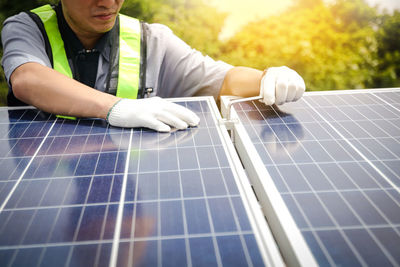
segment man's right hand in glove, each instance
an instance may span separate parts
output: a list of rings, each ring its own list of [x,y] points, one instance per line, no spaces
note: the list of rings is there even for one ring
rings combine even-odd
[[[159,97],[151,97],[153,98],[139,99],[120,99],[110,110],[107,116],[107,120],[110,125],[120,127],[146,127],[161,132],[167,132],[171,131],[171,127],[179,129],[185,129],[189,126],[196,126],[199,124],[200,118],[192,111],[180,105],[170,102]]]

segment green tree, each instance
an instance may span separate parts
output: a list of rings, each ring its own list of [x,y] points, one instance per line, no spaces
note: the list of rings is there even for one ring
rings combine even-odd
[[[59,1],[57,0],[16,0],[12,1],[6,0],[0,0],[0,19],[1,25],[6,18],[12,15],[14,15],[22,11],[27,11],[32,9],[38,6],[49,3],[53,4]]]
[[[150,1],[130,0],[125,2],[121,12],[141,19],[145,21],[164,24],[170,27],[176,35],[186,42],[192,47],[210,56],[217,56],[220,50],[218,36],[223,26],[226,15],[218,11],[201,0],[170,0],[166,1],[156,0]]]
[[[373,24],[376,12],[362,0],[346,1],[342,0],[329,4],[319,0],[302,0],[294,2],[294,6],[280,14],[252,23],[245,27],[223,46],[223,59],[236,65],[248,65],[261,69],[276,65],[286,65],[297,70],[305,78],[308,90],[348,89],[353,88],[364,88],[373,70],[373,58],[371,54],[376,46],[374,37]]]
[[[400,11],[396,11],[391,15],[386,14],[380,17],[379,28],[376,35],[377,43],[377,61],[376,72],[372,80],[371,86],[376,87],[400,87],[400,15]]]

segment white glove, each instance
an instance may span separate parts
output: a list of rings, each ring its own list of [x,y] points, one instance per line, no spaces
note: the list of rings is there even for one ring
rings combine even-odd
[[[305,90],[305,84],[303,78],[295,71],[285,66],[280,67],[273,67],[269,68],[265,71],[261,81],[260,90],[260,96],[264,98],[261,101],[267,105],[271,105],[275,104],[280,105],[289,102],[296,101],[301,98]]]
[[[168,132],[171,130],[171,126],[178,129],[185,129],[189,126],[195,126],[199,124],[200,119],[194,112],[180,105],[170,102],[159,97],[151,97],[153,98],[139,99],[122,99],[115,104],[110,110],[107,117],[107,120],[111,125],[119,127],[145,127],[162,132]]]

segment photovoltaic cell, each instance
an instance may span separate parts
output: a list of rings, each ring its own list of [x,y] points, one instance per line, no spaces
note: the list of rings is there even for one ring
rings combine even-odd
[[[117,255],[117,266],[180,266],[247,265],[260,266],[264,264],[239,191],[208,100],[180,102],[199,115],[201,121],[198,127],[170,133],[160,133],[143,129],[132,130],[111,127],[101,120],[79,119],[74,121],[61,119],[33,109],[0,109],[0,201],[2,205],[0,212],[0,266],[109,266],[113,252]],[[117,240],[117,251],[114,251],[115,233],[120,228]],[[121,221],[117,220],[121,206]],[[125,181],[126,191],[122,190]]]
[[[356,92],[307,94],[298,102],[285,104],[281,106],[267,106],[257,101],[235,104],[234,108],[251,141],[258,153],[249,157],[259,157],[262,161],[318,264],[322,266],[330,265],[357,266],[396,266],[400,265],[400,118],[400,90],[365,90]]]

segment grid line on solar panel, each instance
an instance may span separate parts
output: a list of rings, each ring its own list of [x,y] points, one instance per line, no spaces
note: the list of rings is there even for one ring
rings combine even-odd
[[[400,131],[399,130],[399,132],[400,132]],[[397,141],[396,140],[396,142],[397,142]]]
[[[57,152],[59,153],[52,153],[46,154],[38,153],[38,157],[51,156],[69,156],[80,155],[83,153],[78,152],[68,153],[63,153]],[[83,154],[89,155],[97,155],[108,154],[114,152],[118,152],[121,150],[108,150],[104,151],[100,151],[96,152],[96,151],[86,152]],[[210,146],[208,145],[198,145],[200,146],[195,146],[198,148],[210,149],[214,147],[218,149],[222,149],[224,147],[221,145]],[[15,156],[1,157],[0,156],[0,160],[4,159],[25,158],[31,158],[31,156],[17,156],[13,155]],[[179,148],[186,148],[191,149],[196,148],[193,146],[182,146]],[[143,149],[143,152],[156,150],[155,149],[147,148],[148,149]]]
[[[241,228],[234,208],[233,206],[232,199],[228,197],[228,200],[230,208],[233,214],[234,220],[236,225],[236,229],[239,229],[239,232],[241,232]],[[251,262],[247,246],[242,235],[240,235],[240,240],[244,250],[246,259],[248,265],[251,265]],[[210,209],[209,205],[208,200],[206,202],[207,212],[210,219],[209,219],[212,232],[215,232],[214,226],[212,222]],[[201,176],[203,191],[205,192],[205,196],[207,196],[207,193],[204,184],[204,177]],[[223,177],[224,175],[221,169],[221,165],[218,159],[216,156],[221,176]],[[227,193],[228,191],[229,193],[228,187],[224,179],[223,180],[224,187]],[[195,148],[197,161],[198,160],[199,162],[199,157],[198,155],[197,148]],[[216,255],[219,255],[218,245],[215,245],[216,249]],[[214,153],[217,154],[216,149],[215,151],[215,146],[213,146]],[[212,138],[211,141],[213,145],[214,143],[213,139]],[[215,242],[213,238],[213,242],[217,243],[216,239],[215,238]],[[222,263],[219,260],[217,256],[218,262],[218,263]],[[209,124],[206,121],[207,125]],[[209,132],[209,127],[208,130]]]
[[[381,100],[394,109],[396,109],[399,113],[400,111],[400,94],[395,92],[389,93],[385,94],[387,95],[381,94],[380,95],[377,91],[376,93],[373,93],[373,95]],[[397,108],[396,106],[397,104]]]
[[[334,131],[341,136],[346,143],[355,151],[356,151],[358,155],[359,155],[376,171],[391,185],[400,193],[400,189],[396,186],[395,182],[393,181],[388,177],[372,162],[358,149],[347,139],[346,138],[341,132],[332,125],[331,126],[333,131]],[[303,101],[312,109],[314,109],[314,107],[306,100]],[[323,116],[316,111],[321,117],[324,121],[325,120]]]
[[[135,189],[134,198],[134,202],[137,202],[138,190],[139,186],[138,185],[139,180],[137,179],[135,179],[135,183],[134,187]],[[133,214],[133,218],[132,229],[135,229],[136,213],[136,209],[137,205],[135,205],[134,208]],[[139,155],[138,159],[136,172],[136,176],[138,176],[140,169],[140,161],[141,159]],[[138,148],[140,152],[138,153],[142,153],[141,150],[142,149],[141,145],[142,137],[141,139],[142,133],[140,131]],[[118,239],[119,244],[118,245],[118,249],[120,249],[121,245],[121,232],[120,230],[119,237],[119,241]],[[123,199],[121,204],[120,205],[121,208],[124,208],[126,205],[125,199]],[[132,265],[132,258],[130,254],[128,260],[128,265]],[[111,264],[111,266],[115,266],[117,263],[118,258],[115,258],[115,260],[114,264]],[[123,213],[125,213],[125,212],[126,211],[122,210]],[[126,216],[125,214],[123,215]]]
[[[188,235],[188,227],[187,216],[185,208],[185,203],[183,200],[182,202],[183,226],[185,235]],[[186,252],[186,257],[188,265],[192,265],[191,256],[192,255],[188,238],[185,238],[185,246],[187,253]],[[219,256],[220,255],[215,240],[217,239],[214,237],[212,237],[213,243],[213,248],[215,252],[217,263],[218,261],[220,265],[221,260]],[[178,176],[180,188],[179,187],[180,192],[179,193],[182,198],[183,194],[182,179],[180,171],[179,171]],[[176,155],[177,165],[178,165],[178,169],[180,169],[179,160],[178,155]],[[158,227],[159,232],[160,234],[162,230],[161,226],[161,223],[160,221]],[[214,230],[211,224],[210,223],[211,227],[210,226],[211,233],[215,234]],[[209,210],[207,205],[206,206],[208,215],[209,217]],[[177,149],[177,142],[175,142],[175,149]],[[161,250],[159,250],[159,255],[161,259]],[[161,213],[159,210],[159,218],[161,218]],[[197,164],[199,164],[198,159],[197,157]],[[159,247],[161,247],[161,244],[159,244]]]
[[[312,192],[312,195],[316,196],[318,203],[322,204],[323,210],[328,210],[328,218],[332,220],[332,214],[329,214],[329,210],[325,207],[323,201],[319,198],[320,190],[316,193],[309,183],[302,170],[297,166],[305,166],[307,163],[310,167],[317,162],[306,163],[299,163],[292,160],[289,162],[284,164],[280,163],[278,164],[272,160],[273,161],[266,165],[271,171],[272,166],[277,166],[274,172],[278,173],[281,178],[282,176],[282,180],[285,184],[286,190],[282,195],[292,196],[292,201],[294,201],[296,206],[297,206],[296,211],[301,213],[302,220],[306,222],[308,226],[310,223],[305,215],[303,210],[297,200],[297,197],[293,197],[292,191],[287,189],[290,188],[283,177],[286,177],[279,171],[279,166],[290,166],[295,163],[297,169],[297,173],[301,175],[301,177],[305,180],[308,185],[308,189],[304,191],[297,191],[293,194],[304,194],[305,195],[310,193],[308,192]],[[384,214],[364,192],[364,190],[358,187],[357,183],[353,182],[354,185],[357,185],[357,190],[363,194],[367,200],[380,215],[384,218],[386,223],[378,226],[381,227],[388,226],[392,228],[395,232],[398,237],[399,234],[397,224],[392,224],[385,214]],[[336,224],[333,228],[323,228],[325,227],[319,228],[314,226],[310,228],[311,227],[305,228],[299,228],[303,231],[310,230],[316,240],[319,244],[318,246],[323,249],[323,253],[327,258],[330,264],[334,264],[333,260],[328,253],[326,247],[322,243],[319,237],[315,235],[313,231],[318,230],[318,231],[325,230],[330,230],[334,229],[337,230],[337,221]],[[368,234],[378,246],[379,248],[385,255],[390,261],[392,264],[396,265],[396,260],[392,257],[388,251],[384,246],[370,230],[371,227],[368,228],[365,224],[363,225],[367,230]],[[345,240],[345,241],[352,251],[355,253],[357,258],[360,262],[365,263],[359,253],[355,251],[354,247],[351,242],[355,240],[349,240],[343,230],[348,230],[342,227],[339,231],[339,233]],[[287,128],[286,131],[291,132],[290,127],[287,127],[291,123],[293,123],[293,119],[284,119],[280,117],[280,114],[276,113],[278,119],[269,119],[275,123],[280,120]],[[253,127],[254,131],[254,123],[250,123],[250,120],[245,118],[251,112],[245,112],[241,113],[239,110],[239,116],[242,121],[245,125]],[[398,209],[400,204],[396,200],[391,194],[387,193],[387,187],[383,188],[381,183],[377,183],[379,189],[383,189],[384,192],[393,202],[395,206],[394,207]],[[263,139],[262,141],[257,133],[252,140],[255,144],[259,141],[260,144],[265,143]],[[273,131],[271,131],[275,136],[276,141],[270,140],[271,145],[272,144],[276,143],[280,144],[284,144]],[[335,97],[336,100],[340,105],[342,109],[344,105],[350,105],[344,101],[339,97]],[[335,188],[334,192],[339,192],[342,200],[345,200],[345,205],[349,206],[348,202],[342,195],[343,191],[339,191]],[[325,99],[322,106],[336,106],[331,103]],[[327,178],[327,177],[324,171],[320,169],[320,165],[324,163],[319,163],[315,165],[319,168],[320,173]],[[254,103],[258,114],[264,115],[262,111],[258,109],[259,105],[256,103]],[[266,122],[266,125],[273,125],[265,117],[260,120]],[[358,216],[359,221],[363,222],[354,209],[352,211],[354,216]],[[340,167],[349,179],[352,177],[340,166]],[[300,143],[299,147],[303,145],[303,142],[298,140],[294,140],[296,141],[292,143]],[[264,146],[265,152],[268,154],[271,149],[267,150],[267,147]],[[286,146],[281,146],[280,149],[286,150]],[[339,164],[344,162],[339,162],[335,159],[334,163]],[[299,110],[297,109],[292,113],[295,114]],[[301,105],[301,101],[294,105]],[[296,222],[299,223],[299,218],[296,218]],[[290,153],[287,153],[289,158],[291,158]],[[297,138],[298,135],[291,133]],[[271,112],[267,112],[267,114],[271,115]],[[269,160],[274,157],[269,156]],[[332,184],[332,180],[331,182],[328,178],[327,180]],[[260,140],[255,140],[255,138],[259,138]],[[312,133],[310,130],[309,134],[312,135]],[[276,182],[272,173],[271,175]],[[286,134],[282,130],[281,133]],[[397,140],[394,144],[398,144]],[[369,101],[374,101],[369,98]],[[313,115],[312,119],[316,118]],[[317,103],[315,100],[313,104]],[[326,150],[324,146],[321,147]],[[356,163],[359,164],[358,161],[357,159]],[[306,96],[304,99],[308,99]],[[392,186],[392,188],[398,189]],[[342,137],[341,139],[346,139]],[[275,109],[272,110],[275,112]],[[320,98],[323,96],[319,96]],[[369,121],[368,119],[365,121]],[[357,138],[353,138],[354,140]],[[320,103],[320,101],[317,102]],[[291,174],[294,175],[294,173]]]
[[[56,224],[63,224],[64,222],[58,218],[60,216],[65,219],[69,217],[65,217],[69,212],[67,211],[75,211],[76,215],[82,215],[83,207],[79,208],[67,209],[52,208],[48,209],[38,209],[27,214],[27,215],[32,214],[29,224],[35,221],[42,222],[47,226],[48,222],[44,222],[49,219],[42,216],[44,215],[50,216],[50,218],[54,218],[54,225],[48,225],[48,228],[39,228],[38,230],[42,229],[40,233],[38,233],[42,236],[36,236],[36,239],[32,239],[32,235],[29,237],[31,241],[27,240],[23,237],[17,234],[13,236],[13,233],[7,233],[7,236],[1,237],[4,245],[4,238],[10,237],[13,238],[11,245],[16,244],[20,242],[24,242],[23,246],[21,244],[17,247],[23,247],[26,245],[31,245],[40,240],[39,244],[43,241],[43,237],[47,237],[46,243],[50,243],[53,245],[60,242],[70,240],[70,242],[74,242],[73,238],[66,239],[59,235],[57,230],[55,231]],[[111,207],[115,207],[115,205],[98,205],[96,206],[88,206],[87,208],[90,210],[95,210],[103,207],[107,207],[107,211]],[[8,224],[11,224],[10,220],[11,216],[14,216],[16,211],[13,212],[7,212],[9,213],[8,217],[5,221],[3,228],[8,226]],[[26,229],[30,231],[37,229],[38,228],[32,228],[28,225]],[[24,224],[24,222],[19,222],[14,220],[13,218],[14,222],[18,222],[17,227],[20,223]],[[40,213],[41,216],[35,216],[36,213]],[[82,235],[80,232],[80,238],[82,242]],[[76,224],[77,218],[73,224],[77,225]],[[86,219],[90,218],[85,215]],[[64,227],[68,226],[65,223]]]
[[[0,213],[2,212],[8,201],[11,197],[13,193],[16,189],[17,187],[20,183],[23,177],[27,171],[33,161],[33,160],[37,154],[37,152],[35,152],[31,159],[27,164],[27,165],[24,169],[14,185],[7,196],[3,201],[0,207]],[[46,135],[43,140],[40,144],[37,150],[38,151],[39,151],[47,137],[52,128],[55,124],[56,121],[53,122],[51,126],[48,133]]]
[[[179,239],[211,238],[226,237],[234,236],[239,234],[246,235],[251,235],[254,233],[251,231],[245,231],[239,232],[233,231],[231,232],[226,232],[210,234],[199,234],[177,235],[162,236],[144,237],[135,237],[135,241],[141,242],[150,241],[159,241]],[[0,251],[8,250],[21,249],[43,248],[60,247],[79,245],[86,245],[107,244],[111,244],[110,240],[104,240],[98,239],[100,240],[84,240],[67,242],[63,242],[40,244],[29,244],[19,245],[1,246]],[[132,240],[129,238],[124,238],[119,240],[122,242],[128,242]],[[101,232],[102,236],[105,232]]]
[[[127,182],[129,163],[130,156],[131,152],[131,147],[132,141],[133,131],[131,128],[130,132],[128,150],[127,157],[126,157],[124,173],[123,178],[121,189],[120,200],[119,200],[117,216],[116,221],[116,228],[114,232],[112,249],[111,251],[110,262],[109,266],[116,266],[117,262],[118,252],[119,242],[121,231],[122,223],[123,209],[125,198]],[[120,143],[122,140],[121,138]]]
[[[392,125],[391,126],[390,128],[394,127],[393,128],[397,129],[397,131],[392,133],[397,133],[398,136],[400,131],[399,126],[392,122],[393,121],[398,120],[400,116],[399,114],[392,111],[389,112],[391,113],[382,114],[382,112],[375,113],[380,117],[376,117],[371,119],[370,116],[367,116],[363,114],[357,110],[353,109],[352,113],[347,113],[343,115],[346,117],[345,121],[356,122],[375,122],[373,121],[380,122],[388,122]],[[348,116],[352,115],[350,114],[360,114],[356,116],[360,116],[364,119],[360,120],[357,120]],[[371,106],[369,105],[364,105],[363,107],[370,110],[370,112],[375,112]],[[334,118],[333,119],[332,114],[327,113],[326,116],[331,117],[333,121],[340,121],[336,119],[338,118]],[[375,126],[383,131],[387,130],[382,128],[381,127],[381,126],[374,123]],[[312,98],[308,100],[311,101],[314,106],[318,103],[314,101],[313,102]],[[377,106],[386,109],[385,105],[380,104]],[[386,132],[387,136],[393,136],[393,135]],[[337,110],[337,112],[341,112],[341,110]],[[376,133],[370,129],[374,134]],[[351,107],[352,108],[353,107],[349,105],[349,107]],[[335,116],[337,115],[336,113]]]
[[[120,178],[119,174],[114,176],[108,176],[105,182],[100,181],[105,179],[95,179],[96,177],[92,179],[86,179],[85,184],[82,183],[78,184],[84,187],[77,192],[77,195],[69,196],[68,193],[73,193],[76,189],[75,183],[71,180],[67,185],[65,192],[64,193],[62,187],[57,188],[51,187],[56,190],[55,193],[44,190],[38,192],[44,194],[39,198],[33,199],[36,195],[28,190],[35,189],[26,187],[21,190],[25,191],[17,191],[15,196],[11,198],[9,203],[3,211],[24,211],[54,208],[67,208],[89,206],[93,206],[111,203],[117,203],[117,197],[119,196]],[[97,184],[95,189],[89,187],[89,183],[95,180]],[[85,203],[86,196],[88,199],[88,203]],[[18,194],[25,192],[27,195]],[[40,186],[41,184],[36,185]]]
[[[119,204],[118,199],[113,201],[103,201],[89,203],[71,204],[54,205],[32,206],[20,206],[18,207],[12,206],[3,210],[4,212],[17,211],[30,211],[50,209],[54,208],[58,209],[73,208],[96,206],[100,206],[110,204]],[[190,197],[173,198],[163,199],[158,200],[160,203],[165,202],[170,202],[188,200],[194,201],[201,200],[205,200],[216,201],[220,199],[223,199],[227,197],[235,199],[240,197],[240,195],[233,195],[229,194],[222,196],[212,196]],[[153,199],[148,200],[125,201],[126,204],[140,204],[153,203],[158,202]],[[329,193],[333,191],[320,191],[324,193]],[[356,190],[348,191],[349,192],[357,192]],[[92,196],[91,192],[88,192],[89,196]],[[305,192],[295,192],[298,193],[307,193]]]
[[[43,177],[37,176],[39,177],[32,177],[25,179],[28,180],[32,179],[36,181],[47,180],[67,179],[70,178],[83,178],[88,176],[87,174],[75,175],[72,174],[68,175],[58,175],[53,178]],[[212,167],[208,168],[194,168],[180,169],[188,172],[193,171],[208,171],[219,170],[219,168],[215,167]],[[108,176],[112,174],[123,174],[123,172],[115,171],[117,172],[111,173],[106,173],[94,174],[93,176],[97,177]],[[169,170],[164,170],[160,171],[160,175],[161,174],[175,173],[179,171],[178,169],[173,169]],[[155,172],[153,172],[148,170],[148,171],[139,172],[142,174],[150,174]],[[0,184],[9,182],[14,180],[10,179],[9,180],[1,181],[0,180]],[[231,169],[228,167],[222,167],[220,169],[229,171]],[[136,172],[127,172],[130,174],[136,174]]]
[[[43,129],[46,128],[43,123],[44,122],[51,121],[50,118],[43,113],[39,114],[30,110],[13,110],[9,111],[4,109],[0,111],[2,115],[0,126],[0,137],[3,138],[0,142],[0,181],[1,179],[0,202],[2,203],[6,200],[10,192],[12,191],[25,168],[28,165],[30,158],[26,157],[17,159],[9,158],[4,158],[11,153],[15,152],[15,148],[21,143],[27,147],[26,151],[24,155],[32,156],[35,152],[37,148],[41,143],[43,139]],[[31,123],[39,125],[41,127],[32,127],[35,129],[37,134],[29,127],[28,127],[23,131],[19,130],[19,135],[25,134],[30,128],[31,132],[26,135],[35,136],[34,139],[27,137],[19,140],[14,138],[13,137],[15,125],[23,118],[27,118],[36,121]],[[9,120],[9,124],[4,123]],[[23,125],[31,125],[26,123]],[[8,137],[5,140],[4,137]]]
[[[361,228],[360,227],[359,225],[340,226],[340,228],[336,227],[332,226],[334,227],[324,226],[311,228],[309,227],[303,227],[298,229],[301,231],[334,231],[339,229],[344,230],[350,230],[367,229],[371,230],[378,229],[383,229],[388,228],[389,225],[392,228],[398,228],[400,225],[400,224],[390,224],[392,225],[385,224],[381,224],[379,225],[366,225]]]

